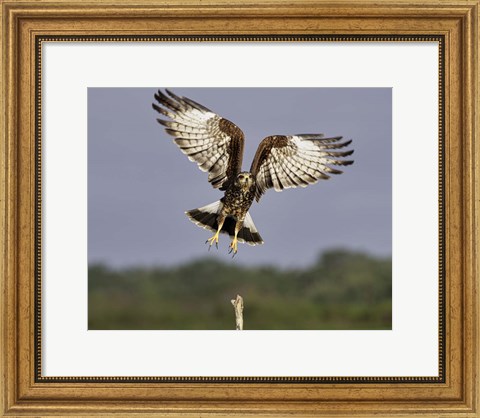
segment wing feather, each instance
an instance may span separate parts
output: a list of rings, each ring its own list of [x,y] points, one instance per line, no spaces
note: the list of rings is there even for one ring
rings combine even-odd
[[[200,170],[208,172],[208,180],[214,188],[225,190],[241,169],[244,143],[244,134],[236,125],[213,112],[204,106],[188,98],[179,96],[166,88],[165,93],[159,90],[154,96],[157,103],[152,104],[153,109],[171,120],[157,119],[160,124],[164,126],[167,133],[175,138],[174,142],[187,157],[191,161],[196,162]]]
[[[270,188],[280,191],[286,188],[303,187],[315,183],[321,179],[330,179],[329,174],[341,174],[342,171],[330,166],[346,166],[352,164],[352,160],[343,159],[353,154],[354,150],[336,151],[350,145],[352,140],[342,142],[342,136],[326,138],[321,134],[300,134],[288,136],[276,135],[265,138],[259,145],[250,170],[256,180],[256,200],[258,201],[266,190]]]

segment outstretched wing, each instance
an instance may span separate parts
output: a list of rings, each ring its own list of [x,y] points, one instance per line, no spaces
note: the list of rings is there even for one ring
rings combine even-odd
[[[300,134],[289,136],[271,136],[264,139],[259,145],[250,170],[256,179],[256,200],[258,201],[264,192],[269,188],[273,188],[277,191],[281,191],[286,188],[303,187],[315,183],[320,179],[326,179],[330,178],[329,174],[342,174],[340,170],[330,167],[330,165],[344,166],[352,164],[353,160],[346,160],[340,159],[352,154],[354,150],[344,151],[336,151],[347,146],[353,141],[349,140],[342,143],[342,137],[324,138],[323,134]]]
[[[187,155],[190,161],[196,162],[201,170],[209,173],[208,180],[214,187],[224,191],[241,170],[244,142],[244,134],[235,124],[221,117],[205,107],[185,97],[178,96],[166,89],[166,94],[159,90],[155,97],[158,104],[152,103],[153,109],[172,120],[157,119],[158,122],[164,126],[167,133],[175,137],[174,141],[179,147],[183,153]]]

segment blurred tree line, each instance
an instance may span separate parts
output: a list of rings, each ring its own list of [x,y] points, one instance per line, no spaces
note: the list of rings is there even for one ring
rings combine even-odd
[[[207,258],[174,267],[162,268],[134,268],[122,270],[114,270],[102,265],[89,266],[89,329],[116,330],[147,329],[162,330],[235,330],[234,312],[230,300],[238,294],[243,296],[245,303],[244,318],[246,330],[300,330],[337,329],[341,330],[382,329],[391,329],[392,285],[391,258],[379,258],[363,253],[338,249],[322,253],[314,265],[305,269],[280,269],[272,266],[250,267],[228,264]]]

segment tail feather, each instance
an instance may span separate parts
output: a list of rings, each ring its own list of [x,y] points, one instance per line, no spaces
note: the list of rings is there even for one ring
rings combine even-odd
[[[239,232],[238,237],[239,240],[242,239],[248,244],[253,245],[258,245],[263,244],[264,241],[258,232],[254,224],[250,213],[247,213],[242,228]]]
[[[203,207],[185,212],[189,219],[198,226],[215,232],[218,228],[217,217],[221,210],[223,205],[219,200],[213,203]]]
[[[216,233],[218,227],[217,218],[222,209],[223,205],[221,201],[218,201],[203,207],[185,212],[189,219],[198,226]],[[260,245],[264,242],[257,230],[249,213],[247,213],[242,227],[237,236],[238,242],[244,242],[250,245]],[[234,218],[230,217],[227,217],[222,227],[221,233],[227,234],[231,237],[234,237],[235,226],[236,222]]]

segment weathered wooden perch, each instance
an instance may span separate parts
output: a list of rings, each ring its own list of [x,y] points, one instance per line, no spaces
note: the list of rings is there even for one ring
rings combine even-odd
[[[236,299],[232,299],[231,302],[234,307],[235,312],[236,324],[236,330],[243,330],[243,309],[244,305],[243,302],[243,298],[239,295],[237,293]]]

